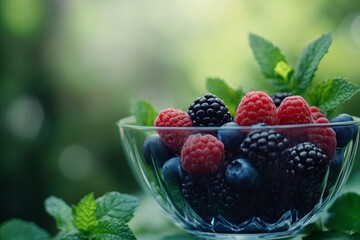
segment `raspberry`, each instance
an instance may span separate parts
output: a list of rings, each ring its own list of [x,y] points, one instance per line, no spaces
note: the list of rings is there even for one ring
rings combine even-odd
[[[244,155],[257,170],[258,171],[260,180],[259,187],[256,198],[257,199],[255,212],[257,216],[268,222],[276,222],[285,212],[284,205],[285,197],[283,183],[285,167],[285,163],[288,157],[289,152],[288,151],[289,144],[288,140],[278,133],[273,130],[256,130],[249,133],[248,137],[243,142],[241,146]]]
[[[290,149],[290,156],[287,163],[286,174],[287,172],[287,181],[289,189],[289,200],[290,208],[297,210],[299,217],[302,217],[314,208],[321,196],[323,182],[329,165],[329,161],[327,157],[320,148],[313,144],[308,142],[304,142],[297,145]]]
[[[278,125],[295,124],[307,124],[312,123],[312,118],[310,108],[307,102],[300,96],[289,96],[291,97],[286,97],[282,102],[278,109]]]
[[[185,112],[177,109],[169,108],[159,112],[153,124],[157,127],[191,127],[192,125],[189,115]],[[191,133],[190,131],[174,130],[157,130],[158,134],[159,134],[161,139],[164,143],[166,145],[171,149],[176,152],[180,152],[181,149],[184,143],[187,138]]]
[[[190,105],[188,109],[188,113],[191,118],[192,122],[194,126],[220,126],[226,123],[231,121],[231,116],[227,107],[222,100],[212,94],[208,93],[198,98]]]
[[[277,121],[277,110],[275,105],[273,101],[270,96],[268,96],[265,92],[259,91],[254,92],[250,92],[245,95],[242,99],[236,111],[235,122],[242,126],[250,126],[259,123],[264,123],[268,125],[275,125]]]
[[[181,151],[182,166],[185,171],[192,175],[204,175],[216,172],[221,164],[224,160],[224,146],[222,142],[218,140],[214,136],[209,134],[203,135],[199,134],[195,134],[188,137]]]
[[[322,149],[323,152],[327,155],[328,159],[332,160],[333,159],[335,155],[337,142],[336,138],[336,134],[334,130],[330,127],[322,127],[318,126],[320,127],[314,127],[310,129],[309,137],[309,141],[313,143],[318,147]],[[322,117],[322,118],[317,119],[315,123],[322,124],[330,123],[327,119]]]
[[[310,109],[310,113],[311,111],[312,118],[314,122],[318,119],[322,117],[326,117],[325,116],[321,111],[320,109],[315,106],[311,106]]]
[[[276,93],[273,95],[271,95],[271,99],[272,98],[274,103],[276,107],[279,107],[281,103],[283,100],[284,99],[289,96],[291,96],[291,93]]]

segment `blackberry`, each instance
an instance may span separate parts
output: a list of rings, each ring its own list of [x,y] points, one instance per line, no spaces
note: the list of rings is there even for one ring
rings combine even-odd
[[[298,144],[290,149],[290,154],[286,168],[289,197],[290,208],[297,210],[299,217],[302,217],[312,210],[321,197],[323,182],[329,165],[329,161],[327,157],[320,148],[313,144],[308,142]]]
[[[286,211],[286,192],[283,184],[285,176],[285,163],[289,155],[288,146],[289,148],[289,143],[287,139],[280,134],[273,130],[257,130],[249,133],[241,145],[245,158],[249,160],[257,170],[259,173],[259,188],[256,194],[256,198],[257,200],[255,212],[257,216],[267,222],[276,222]]]
[[[232,120],[232,118],[227,107],[221,99],[210,93],[206,93],[206,94],[198,98],[190,105],[188,109],[188,113],[192,120],[193,126],[220,126]]]
[[[250,132],[241,145],[241,148],[245,155],[248,160],[254,165],[262,176],[276,175],[277,172],[283,168],[283,162],[287,159],[288,155],[288,151],[289,143],[285,137],[278,133],[274,130],[256,130],[251,132]]]
[[[225,165],[220,170],[215,173],[206,176],[196,177],[190,175],[186,176],[181,186],[181,191],[185,199],[194,211],[207,223],[216,225],[216,221],[220,221],[225,220],[234,224],[238,224],[250,218],[254,215],[253,211],[253,205],[255,204],[252,200],[254,197],[253,190],[247,189],[240,191],[230,186],[227,182],[225,176]]]
[[[283,100],[284,99],[289,96],[291,96],[291,93],[287,93],[279,92],[281,93],[276,93],[272,95],[271,96],[276,107],[279,107],[281,103]]]

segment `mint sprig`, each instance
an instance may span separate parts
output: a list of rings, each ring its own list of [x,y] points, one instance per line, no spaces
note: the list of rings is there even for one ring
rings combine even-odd
[[[328,113],[335,109],[338,105],[343,103],[350,99],[354,95],[360,90],[359,86],[356,85],[348,81],[344,78],[340,77],[334,77],[336,78],[326,80],[317,85],[310,90],[307,95],[309,103],[312,105],[318,106],[324,113]]]
[[[323,34],[305,46],[294,68],[286,62],[285,58],[278,47],[268,40],[255,34],[250,34],[249,37],[250,46],[254,56],[261,70],[267,81],[270,81],[277,92],[288,92],[294,95],[303,95],[312,106],[317,106],[326,114],[334,110],[337,106],[346,102],[355,94],[360,90],[358,86],[341,77],[335,77],[331,79],[323,81],[314,86],[314,78],[320,62],[328,51],[332,42],[333,34],[330,32]]]
[[[93,193],[87,195],[75,206],[71,207],[59,198],[52,196],[45,200],[45,209],[55,220],[57,227],[60,231],[55,237],[51,237],[45,230],[37,226],[33,223],[24,221],[17,219],[10,220],[0,225],[0,240],[67,240],[86,240],[90,239],[105,240],[121,239],[124,240],[135,240],[136,238],[127,224],[132,218],[139,203],[138,199],[133,196],[116,192],[109,192],[96,200]]]

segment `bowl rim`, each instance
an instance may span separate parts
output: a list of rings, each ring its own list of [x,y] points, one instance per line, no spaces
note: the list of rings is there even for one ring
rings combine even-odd
[[[355,116],[349,115],[349,116],[353,117],[353,121],[336,122],[322,123],[300,124],[286,125],[270,125],[262,126],[258,125],[246,126],[234,126],[198,127],[161,127],[138,125],[135,124],[135,116],[131,116],[125,117],[121,119],[116,123],[119,128],[128,129],[147,131],[162,131],[167,130],[176,131],[183,130],[181,131],[188,130],[193,130],[212,131],[221,129],[226,130],[236,129],[239,130],[249,130],[282,129],[290,129],[288,128],[295,129],[300,128],[323,127],[338,127],[356,125],[360,126],[360,118]]]

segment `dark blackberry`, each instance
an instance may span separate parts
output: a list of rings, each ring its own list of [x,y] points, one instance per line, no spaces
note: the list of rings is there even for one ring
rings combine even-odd
[[[246,157],[255,167],[259,173],[259,189],[256,194],[256,198],[257,200],[255,212],[257,216],[267,222],[276,222],[286,211],[286,193],[283,182],[285,177],[285,163],[289,155],[288,149],[289,145],[288,140],[274,130],[255,130],[257,131],[250,132],[243,142],[241,147]]]
[[[215,224],[214,221],[225,220],[234,224],[238,224],[248,219],[254,215],[253,210],[254,200],[254,191],[250,189],[241,190],[237,190],[228,184],[225,177],[225,165],[220,170],[213,174],[200,177],[195,177],[188,175],[181,186],[181,191],[185,199],[196,213],[206,222],[210,224]]]
[[[198,98],[190,105],[188,109],[188,113],[191,118],[192,122],[194,126],[220,126],[225,123],[230,122],[232,118],[227,107],[222,100],[212,94],[208,93]]]
[[[284,99],[289,96],[291,96],[291,93],[287,93],[279,92],[281,93],[276,93],[272,95],[271,96],[276,107],[279,107],[281,103],[283,100]]]
[[[327,157],[320,148],[313,144],[308,142],[297,144],[297,145],[290,149],[290,154],[286,168],[289,198],[289,203],[291,208],[297,210],[299,217],[302,217],[312,210],[321,197],[323,182],[329,165],[329,161]]]

